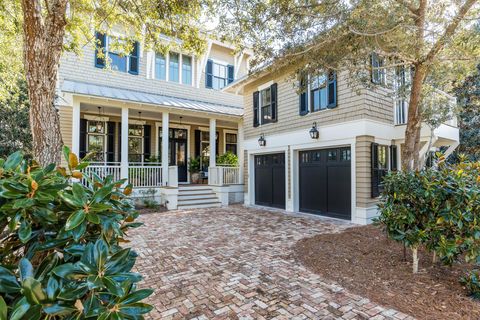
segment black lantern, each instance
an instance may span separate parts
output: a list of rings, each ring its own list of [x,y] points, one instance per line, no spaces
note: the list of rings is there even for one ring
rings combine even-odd
[[[264,136],[263,132],[258,140],[259,146],[264,147],[266,145],[266,141],[264,137]]]
[[[101,108],[99,105],[98,110],[98,118],[96,122],[96,132],[98,133],[102,133],[103,131],[103,126],[104,124],[102,120],[103,120],[101,116]]]
[[[318,139],[319,137],[319,132],[317,128],[317,124],[315,121],[312,126],[312,127],[309,132],[312,139]]]

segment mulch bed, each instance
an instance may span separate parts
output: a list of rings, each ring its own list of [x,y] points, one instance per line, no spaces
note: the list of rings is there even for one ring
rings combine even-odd
[[[452,267],[448,267],[437,264],[433,265],[431,255],[419,249],[419,273],[412,274],[411,252],[407,249],[407,260],[403,260],[403,246],[393,241],[388,240],[379,227],[371,226],[354,227],[337,234],[324,234],[300,240],[294,247],[295,255],[306,267],[325,278],[336,282],[351,292],[367,298],[385,307],[392,308],[420,319],[480,319],[480,301],[476,301],[466,296],[466,291],[459,282],[459,278],[473,267],[467,264],[457,264]]]

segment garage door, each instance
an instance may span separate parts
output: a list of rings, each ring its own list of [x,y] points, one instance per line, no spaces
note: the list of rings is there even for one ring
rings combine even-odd
[[[285,154],[282,153],[275,154],[259,155],[255,156],[255,204],[265,206],[280,208],[285,208]]]
[[[300,211],[345,219],[351,219],[351,152],[350,148],[333,148],[328,149],[303,151],[299,153],[299,203]]]

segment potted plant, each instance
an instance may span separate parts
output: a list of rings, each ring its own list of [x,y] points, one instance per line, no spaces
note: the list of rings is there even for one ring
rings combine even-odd
[[[194,157],[196,158],[191,158],[188,165],[190,174],[191,174],[191,182],[195,184],[199,183],[200,177],[200,158],[198,157]]]

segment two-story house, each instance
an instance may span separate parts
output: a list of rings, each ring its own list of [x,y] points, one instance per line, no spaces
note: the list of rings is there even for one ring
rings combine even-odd
[[[401,147],[404,142],[408,105],[405,99],[395,97],[384,84],[387,80],[385,70],[377,69],[371,74],[371,81],[379,85],[376,89],[363,89],[359,92],[348,85],[346,72],[324,72],[307,81],[301,79],[289,69],[272,71],[267,68],[231,84],[223,91],[240,93],[244,98],[244,130],[245,204],[280,208],[288,211],[311,213],[349,220],[362,224],[369,223],[377,213],[376,205],[381,189],[381,179],[388,170],[400,168]],[[430,129],[424,124],[421,135],[422,145],[421,154],[426,154],[431,139],[433,148],[448,147],[447,154],[451,153],[459,144],[459,133],[455,118],[437,128],[432,138]],[[396,72],[393,81],[405,81],[405,72]]]
[[[181,51],[164,54],[145,49],[141,43],[135,43],[131,55],[123,55],[116,50],[114,43],[120,41],[117,37],[96,32],[97,48],[93,45],[85,47],[81,56],[66,52],[60,60],[57,107],[61,121],[63,142],[82,158],[89,153],[95,154],[84,174],[112,175],[116,178],[128,178],[138,195],[147,190],[153,190],[169,208],[205,207],[243,201],[243,187],[241,183],[241,167],[217,167],[215,157],[229,151],[241,156],[243,102],[241,96],[220,91],[223,87],[246,75],[251,54],[247,51],[235,53],[233,46],[213,40],[208,40],[206,52],[200,56]],[[190,177],[188,165],[192,158],[199,158],[203,188],[189,188]]]
[[[326,72],[311,79],[299,79],[290,68],[273,72],[267,68],[249,75],[248,67],[252,52],[236,53],[231,45],[209,40],[205,54],[198,56],[182,52],[157,53],[137,43],[129,56],[120,55],[110,43],[115,40],[108,35],[95,33],[104,54],[99,54],[94,46],[86,46],[82,56],[66,53],[61,60],[58,85],[58,106],[64,143],[82,157],[94,151],[95,157],[83,174],[112,175],[116,178],[128,178],[138,196],[151,189],[169,209],[220,206],[235,202],[328,216],[365,224],[378,214],[376,205],[381,188],[381,179],[387,171],[399,167],[406,126],[408,105],[405,99],[394,97],[383,83],[387,81],[385,70],[372,71],[372,81],[379,85],[374,89],[353,89],[347,85],[347,72]],[[459,140],[458,128],[454,119],[437,128],[432,138],[429,127],[424,126],[421,136],[423,147],[420,154],[426,154],[430,140],[434,148],[447,147],[447,154],[454,150]],[[188,163],[193,158],[199,158],[203,184],[192,185]],[[239,166],[225,166],[216,163],[216,157],[228,151],[238,154]],[[405,81],[405,72],[394,73],[394,81]]]

